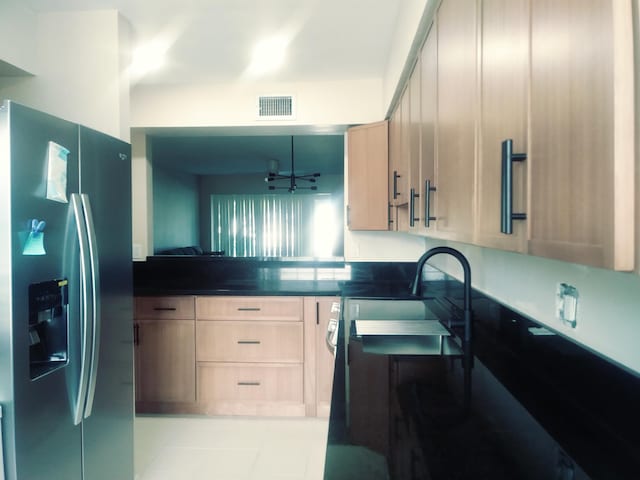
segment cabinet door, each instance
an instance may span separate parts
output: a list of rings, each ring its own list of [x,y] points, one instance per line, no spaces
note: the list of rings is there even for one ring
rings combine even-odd
[[[332,304],[341,302],[338,297],[305,297],[304,301],[305,315],[304,323],[305,327],[305,400],[307,416],[315,416],[328,418],[330,410],[333,385],[333,376],[335,361],[334,353],[329,350],[326,342],[328,325],[331,318],[339,320],[339,312],[332,312]]]
[[[409,191],[409,177],[408,168],[409,164],[408,160],[410,144],[410,110],[411,106],[410,89],[410,85],[406,85],[402,94],[391,117],[390,124],[390,148],[389,171],[389,203],[394,206],[406,205],[408,201]],[[397,224],[394,229],[398,230]]]
[[[409,191],[407,211],[407,216],[408,230],[415,231],[420,228],[420,187],[421,183],[420,176],[421,156],[422,154],[421,147],[421,60],[419,56],[409,81],[410,102],[409,123],[408,154],[407,158],[408,162],[408,177]]]
[[[136,393],[136,401],[145,402],[195,402],[195,320],[137,320],[135,327],[137,331],[135,337]]]
[[[401,155],[401,129],[402,103],[399,102],[390,117],[389,121],[388,140],[389,144],[388,175],[388,197],[389,219],[389,230],[398,231],[398,225],[396,215],[397,208],[396,207],[399,188],[398,167]]]
[[[447,239],[468,242],[473,238],[475,170],[476,89],[476,69],[477,59],[476,40],[477,22],[476,3],[465,0],[444,0],[440,5],[437,16],[438,26],[438,122],[437,151],[438,201],[437,222],[438,236]]]
[[[513,221],[513,234],[501,234],[502,154],[502,141],[512,139],[514,152],[525,153],[527,149],[527,111],[529,20],[529,0],[484,0],[482,4],[480,124],[480,135],[477,176],[477,210],[475,243],[489,247],[525,252],[526,248],[526,221]],[[513,196],[513,213],[521,213],[526,211],[526,161],[513,162],[512,188]]]
[[[420,209],[421,229],[430,234],[434,232],[437,224],[437,207],[438,195],[435,165],[436,157],[437,93],[437,23],[434,23],[422,49],[421,54],[421,117],[420,124],[421,128],[420,191]]]
[[[329,418],[333,386],[333,378],[335,363],[335,357],[328,347],[326,341],[328,324],[331,318],[339,320],[339,312],[331,312],[332,303],[340,301],[338,298],[330,298],[316,297],[318,317],[316,341],[316,398],[317,416]]]
[[[579,263],[622,270],[632,270],[634,266],[634,212],[633,51],[631,2],[603,0],[533,0],[531,7],[531,145],[529,153],[530,200],[529,213],[529,253]]]
[[[389,160],[388,153],[388,123],[385,121],[377,123],[348,128],[348,184],[347,223],[350,230],[389,230],[389,217],[387,189],[387,181]]]

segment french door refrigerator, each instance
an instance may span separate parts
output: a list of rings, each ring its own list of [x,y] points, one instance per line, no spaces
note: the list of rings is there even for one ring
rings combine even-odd
[[[0,105],[0,408],[3,464],[0,477],[9,480],[98,480],[133,479],[133,383],[131,221],[131,178],[130,145],[104,134],[6,100]]]

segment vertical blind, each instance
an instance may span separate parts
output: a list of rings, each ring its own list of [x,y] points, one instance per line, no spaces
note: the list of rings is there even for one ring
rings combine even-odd
[[[331,202],[331,197],[326,194],[296,195],[264,194],[234,194],[232,195],[211,195],[211,216],[212,250],[225,251],[225,255],[237,257],[293,257],[328,256],[332,254],[335,238],[329,238],[326,234],[334,235],[336,217],[327,222],[326,216],[317,214],[327,210],[327,204]],[[318,233],[323,231],[322,238],[318,238]],[[327,244],[331,251],[327,255]]]

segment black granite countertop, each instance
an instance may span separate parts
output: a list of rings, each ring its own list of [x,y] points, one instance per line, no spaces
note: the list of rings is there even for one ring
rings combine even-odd
[[[347,262],[337,259],[326,260],[267,258],[240,258],[209,256],[153,256],[142,262],[133,262],[134,296],[180,295],[299,295],[330,296],[341,295],[346,288],[354,292],[364,285],[367,289],[376,288],[378,293],[399,294],[399,284],[404,290],[408,284],[406,280],[415,270],[415,262]]]
[[[338,345],[325,474],[327,480],[365,478],[362,469],[369,459],[376,465],[382,458],[391,478],[466,479],[640,479],[640,376],[616,365],[535,322],[474,291],[474,366],[472,371],[471,406],[465,410],[462,400],[462,361],[412,356],[385,356],[362,353],[357,336],[341,328]],[[441,306],[445,317],[459,318],[462,292],[460,283],[446,276],[426,283],[425,288]],[[379,296],[379,286],[368,291],[361,284],[354,297]],[[348,461],[355,450],[357,461]],[[368,471],[367,478],[380,478]]]

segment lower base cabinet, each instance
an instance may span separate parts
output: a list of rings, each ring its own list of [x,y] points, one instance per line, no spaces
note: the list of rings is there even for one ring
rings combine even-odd
[[[329,417],[334,358],[325,345],[326,330],[330,316],[336,318],[339,313],[331,312],[332,303],[340,301],[338,297],[313,297],[187,296],[181,297],[137,297],[136,302],[135,338],[136,378],[136,412],[141,413],[186,413],[212,415],[309,416]]]
[[[136,325],[136,351],[135,355],[136,375],[136,402],[180,402],[193,403],[196,399],[195,374],[195,348],[194,344],[195,332],[195,325],[193,320],[139,320]]]
[[[219,363],[199,362],[197,368],[198,390],[198,403],[205,409],[204,413],[214,415],[276,415],[305,416],[305,410],[303,392],[303,369],[301,364],[271,364]]]
[[[193,296],[172,296],[170,297],[139,297],[135,299],[135,320],[134,325],[135,387],[136,409],[141,412],[154,411],[170,411],[177,406],[181,409],[194,405],[196,400],[195,353],[195,313]]]

